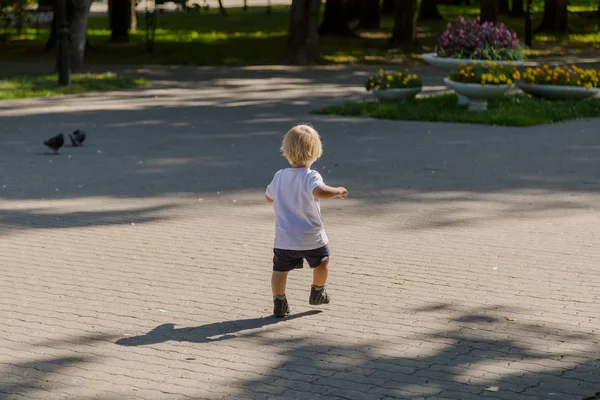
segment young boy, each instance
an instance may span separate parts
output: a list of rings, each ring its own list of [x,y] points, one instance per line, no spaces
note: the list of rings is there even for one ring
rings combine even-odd
[[[322,146],[320,136],[311,126],[299,125],[292,128],[284,137],[281,150],[292,167],[277,172],[266,190],[266,200],[274,205],[276,220],[272,282],[271,280],[274,302],[274,316],[280,318],[292,313],[286,298],[286,285],[288,272],[294,269],[302,268],[304,259],[313,270],[313,281],[309,301],[311,305],[327,304],[331,301],[324,287],[327,279],[330,252],[328,246],[328,239],[323,227],[320,211],[320,199],[346,198],[349,192],[343,187],[334,188],[325,185],[319,172],[309,169],[322,154]]]

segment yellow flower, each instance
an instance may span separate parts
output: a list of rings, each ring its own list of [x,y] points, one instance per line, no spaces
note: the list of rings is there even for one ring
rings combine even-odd
[[[505,82],[510,86],[508,87],[512,87],[513,81],[509,79]]]
[[[384,69],[380,69],[379,72],[381,75],[384,75],[385,73]]]
[[[388,75],[387,78],[388,81],[394,80],[393,79],[392,75]]]
[[[495,62],[491,62],[490,66],[491,65],[493,67],[497,67],[497,63]]]
[[[390,88],[390,84],[386,84],[386,88]]]
[[[376,90],[380,90],[380,86],[378,84],[375,88]]]
[[[578,86],[582,85],[581,84],[581,80],[578,80],[577,83]]]
[[[370,82],[370,87],[374,87],[375,86],[374,82]]]
[[[495,84],[499,84],[500,82],[498,78],[494,78],[494,80],[493,80]]]

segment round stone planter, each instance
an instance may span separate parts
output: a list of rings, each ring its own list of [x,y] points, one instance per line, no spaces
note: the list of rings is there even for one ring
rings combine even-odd
[[[522,91],[535,97],[552,100],[585,100],[593,97],[600,93],[600,89],[592,88],[593,89],[588,89],[581,87],[551,85],[539,84],[534,85],[519,81],[517,84]]]
[[[435,67],[448,71],[455,69],[461,64],[467,64],[473,61],[480,63],[485,63],[487,60],[476,60],[464,59],[452,58],[440,57],[435,53],[423,53],[422,56],[424,62]],[[461,95],[457,93],[459,105],[468,105],[468,99]],[[524,65],[524,61],[513,61],[512,65],[519,67]],[[498,60],[500,61],[492,61],[499,65],[509,65],[508,61]]]
[[[445,77],[444,81],[446,85],[452,89],[459,95],[463,96],[468,99],[469,111],[482,111],[487,110],[487,104],[489,99],[503,96],[509,89],[509,85],[496,85],[488,84],[484,86],[480,84],[466,84],[452,81]]]
[[[372,90],[373,95],[379,100],[397,101],[404,100],[409,100],[414,98],[417,94],[421,92],[422,87],[418,87],[416,88],[394,88],[382,90]]]
[[[467,59],[451,58],[441,57],[434,53],[425,53],[421,55],[425,62],[435,67],[440,68],[446,70],[451,70],[455,68],[460,64],[467,64],[474,61],[478,63],[484,63],[488,60],[475,60]],[[489,60],[499,65],[509,65],[511,64],[517,67],[520,67],[524,65],[524,61],[513,61],[511,62],[503,60]]]

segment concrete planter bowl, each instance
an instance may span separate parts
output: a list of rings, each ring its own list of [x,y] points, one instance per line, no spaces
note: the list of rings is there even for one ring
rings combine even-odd
[[[415,88],[394,88],[382,90],[372,90],[373,95],[379,100],[395,101],[408,100],[413,99],[417,94],[421,92],[422,87]]]
[[[446,70],[451,70],[457,68],[459,64],[467,64],[473,61],[480,63],[485,63],[487,60],[477,60],[465,59],[451,58],[441,57],[434,53],[424,53],[422,55],[424,62],[438,68]],[[509,65],[511,64],[517,67],[520,67],[524,65],[524,61],[512,61],[512,62],[501,60],[491,60],[499,65]]]
[[[503,96],[509,89],[509,85],[493,85],[489,84],[484,86],[480,84],[468,84],[451,81],[451,80],[445,77],[444,81],[447,86],[455,91],[459,95],[463,96],[468,99],[469,111],[483,111],[487,110],[487,104],[489,99]]]
[[[521,81],[516,84],[522,91],[534,97],[552,100],[583,100],[591,98],[599,94],[600,90],[595,88],[589,89],[582,87],[551,85],[540,84],[532,85]]]
[[[473,61],[479,63],[483,63],[487,60],[477,60],[465,59],[451,58],[441,57],[434,53],[423,53],[422,56],[424,62],[435,67],[448,71],[458,68],[459,64],[467,64]],[[467,98],[457,93],[459,105],[469,105]],[[524,61],[513,61],[512,64],[517,67],[520,67],[524,65]],[[504,61],[500,60],[498,61],[494,60],[495,63],[499,65],[510,65],[508,61]]]

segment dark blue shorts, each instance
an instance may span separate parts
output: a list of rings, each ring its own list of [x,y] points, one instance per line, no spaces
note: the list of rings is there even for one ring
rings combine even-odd
[[[323,247],[311,250],[294,250],[274,249],[273,267],[273,271],[286,272],[296,269],[303,268],[303,261],[306,260],[310,268],[316,268],[329,258],[330,254],[329,246],[325,245]]]

